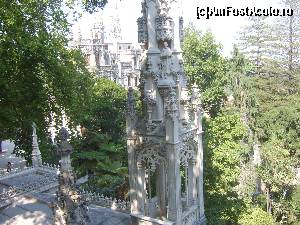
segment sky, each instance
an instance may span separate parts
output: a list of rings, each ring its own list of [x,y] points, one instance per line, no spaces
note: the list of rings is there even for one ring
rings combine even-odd
[[[223,53],[225,56],[229,56],[231,52],[233,44],[236,42],[237,35],[241,28],[247,24],[247,17],[237,17],[233,16],[225,17],[213,17],[209,19],[202,18],[197,20],[197,7],[205,8],[208,7],[225,8],[229,7],[241,9],[246,7],[267,8],[271,7],[276,8],[280,8],[278,4],[278,0],[182,0],[182,10],[185,26],[192,22],[195,26],[195,27],[203,31],[211,31],[217,41],[223,45]],[[116,2],[118,5],[118,13],[119,15],[123,41],[137,43],[137,24],[136,22],[137,18],[141,16],[141,0],[109,0],[109,2],[102,11],[93,15],[85,14],[84,13],[78,24],[74,26],[75,33],[79,25],[83,36],[88,33],[89,30],[95,21],[99,21],[101,17],[100,14],[102,14],[104,24],[108,25],[105,29],[109,29],[109,22],[116,14]]]

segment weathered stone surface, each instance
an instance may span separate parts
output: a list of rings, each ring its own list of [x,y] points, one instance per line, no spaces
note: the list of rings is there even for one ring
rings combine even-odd
[[[50,225],[51,221],[52,213],[50,209],[47,205],[40,202],[36,199],[22,196],[24,197],[20,197],[13,202],[13,204],[4,209],[0,211],[0,218],[2,218],[1,222],[0,223],[1,225],[16,224],[21,225],[19,224],[34,225]]]
[[[4,224],[11,218],[3,214],[0,214],[0,224]]]
[[[133,214],[131,215],[132,221],[132,225],[175,225],[175,223],[170,221],[164,221],[141,215],[135,214],[134,216]]]
[[[17,206],[13,206],[9,207],[1,211],[1,215],[2,214],[11,218],[16,216],[19,215],[25,214],[27,211],[24,209]]]
[[[143,56],[141,71],[140,89],[142,100],[143,115],[139,117],[135,111],[132,90],[129,89],[128,97],[127,132],[127,142],[129,173],[131,211],[133,215],[140,215],[140,217],[132,217],[133,223],[141,225],[162,224],[157,218],[165,223],[169,221],[178,225],[190,225],[198,221],[204,216],[203,183],[203,164],[202,127],[201,123],[202,112],[199,92],[195,86],[189,85],[184,73],[181,45],[183,34],[183,20],[180,14],[180,0],[144,0],[142,4],[142,11],[143,15],[138,21],[138,30],[139,40],[143,42],[146,50]],[[185,178],[181,181],[180,168],[185,170]],[[152,194],[153,181],[156,189]],[[185,194],[181,189],[183,182]]]
[[[58,190],[56,193],[57,201],[51,206],[54,214],[54,219],[53,223],[56,225],[87,225],[90,221],[89,217],[87,213],[87,202],[83,199],[78,190],[76,186],[76,178],[75,174],[72,169],[71,164],[70,155],[72,152],[72,146],[68,143],[69,135],[68,131],[63,127],[62,127],[59,133],[59,137],[60,141],[58,151],[61,157],[60,164],[60,171],[58,177],[58,184],[59,182]]]
[[[21,225],[19,224],[30,225],[48,225],[52,224],[52,220],[53,214],[51,208],[49,208],[49,203],[44,202],[39,198],[34,198],[32,194],[31,197],[21,197],[17,200],[13,204],[5,209],[0,210],[0,225],[7,225],[14,224]],[[129,215],[98,206],[90,204],[88,214],[91,219],[88,225],[131,225],[131,221]],[[38,194],[34,197],[43,196],[43,194]],[[44,196],[48,194],[44,192]]]

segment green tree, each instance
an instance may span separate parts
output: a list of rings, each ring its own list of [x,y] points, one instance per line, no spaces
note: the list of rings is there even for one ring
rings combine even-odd
[[[276,42],[277,38],[273,34],[274,30],[269,24],[268,17],[263,17],[255,16],[249,18],[249,24],[246,26],[244,28],[240,34],[239,41],[239,46],[242,51],[248,58],[252,62],[253,66],[252,69],[252,73],[259,75],[267,75],[272,74],[277,72],[275,69],[274,62],[271,57],[272,55],[272,50],[271,46]]]
[[[244,78],[244,73],[249,70],[247,61],[235,48],[234,59],[226,60],[222,57],[220,45],[216,44],[211,33],[202,34],[193,28],[189,28],[186,33],[183,49],[184,50],[185,70],[191,82],[197,84],[201,90],[203,106],[205,111],[209,112],[209,116],[205,117],[203,126],[204,130],[204,154],[205,196],[205,207],[208,224],[238,224],[238,219],[241,213],[247,209],[250,199],[240,195],[239,185],[242,165],[248,150],[243,142],[247,129],[241,118],[241,111],[246,111],[246,106],[247,97],[243,91],[245,85]],[[229,99],[233,97],[233,101]]]
[[[115,197],[124,198],[126,194],[126,189],[116,197],[117,189],[121,186],[128,186],[127,175],[127,155],[125,139],[125,118],[127,99],[127,93],[125,89],[112,81],[104,78],[97,78],[95,84],[92,89],[92,97],[87,111],[81,114],[83,115],[80,122],[82,135],[73,138],[73,142],[75,151],[73,155],[73,164],[80,176],[85,175],[87,172],[91,174],[88,182],[84,187],[93,191]]]
[[[276,224],[271,215],[267,213],[261,209],[257,207],[255,208],[253,208],[246,213],[242,215],[240,220],[239,221],[240,224],[245,225],[274,225]]]
[[[295,72],[299,71],[300,63],[299,59],[300,53],[300,32],[298,28],[300,25],[300,5],[299,1],[295,0],[283,0],[281,3],[283,7],[293,9],[293,15],[288,17],[283,17],[277,18],[276,22],[274,26],[276,31],[275,35],[278,36],[279,41],[274,50],[276,54],[273,54],[280,60],[280,64],[281,70],[285,75],[289,77],[290,81],[295,76]]]
[[[289,150],[285,149],[281,142],[277,139],[274,139],[269,142],[264,143],[262,150],[262,159],[263,157],[262,164],[259,166],[258,171],[260,176],[266,185],[266,200],[267,198],[266,206],[267,212],[272,213],[271,193],[286,192],[285,188],[291,185],[294,178],[294,168],[292,159],[290,157]]]
[[[242,123],[239,113],[234,111],[233,109],[226,109],[215,118],[206,120],[204,124],[204,153],[205,157],[204,161],[205,181],[205,209],[208,220],[208,224],[237,224],[239,216],[247,207],[247,199],[242,199],[238,192],[239,177],[241,170],[241,163],[243,160],[243,156],[246,150],[244,145],[241,142],[244,137],[246,130]]]
[[[91,76],[86,69],[84,61],[79,52],[72,50],[66,48],[68,40],[67,39],[69,25],[67,21],[66,16],[62,9],[62,3],[58,0],[27,0],[25,1],[0,1],[0,55],[1,59],[0,68],[1,79],[0,88],[0,105],[1,109],[0,114],[0,135],[1,139],[10,139],[14,140],[17,146],[16,153],[24,155],[28,159],[30,158],[31,140],[31,124],[34,120],[39,128],[39,136],[40,140],[48,141],[46,138],[51,120],[55,120],[56,124],[60,124],[61,114],[63,110],[70,117],[70,121],[75,121],[80,110],[85,108],[92,82]]]
[[[208,112],[211,116],[215,116],[220,109],[226,97],[224,87],[227,81],[225,74],[227,70],[226,64],[226,60],[222,57],[221,52],[221,47],[214,39],[212,34],[208,32],[202,35],[199,31],[192,27],[191,27],[186,30],[185,38],[183,46],[183,55],[185,62],[185,71],[191,83],[196,83],[199,87],[201,91],[204,110]]]
[[[122,87],[118,85],[114,82],[108,79],[104,78],[97,78],[94,85],[91,89],[92,93],[92,97],[88,109],[84,114],[82,119],[80,122],[81,126],[86,128],[89,130],[98,131],[104,134],[109,136],[115,142],[125,141],[125,125],[126,107],[127,91]]]
[[[299,24],[299,1],[288,0],[282,2],[283,6],[294,9],[294,15],[290,17],[281,17],[276,19],[276,23],[272,24],[268,23],[269,18],[256,18],[244,31],[244,35],[241,36],[243,50],[247,58],[249,58],[254,67],[252,76],[245,77],[246,85],[244,89],[246,93],[246,110],[248,113],[246,123],[249,128],[250,138],[249,146],[254,150],[256,149],[263,161],[256,170],[266,188],[264,190],[266,197],[259,200],[260,196],[255,200],[265,207],[266,211],[272,214],[275,220],[282,223],[293,224],[296,217],[296,209],[291,206],[293,201],[291,197],[295,189],[292,184],[295,167],[299,166],[299,92],[300,88],[299,83],[299,62],[298,58],[299,50],[299,33],[297,27]]]

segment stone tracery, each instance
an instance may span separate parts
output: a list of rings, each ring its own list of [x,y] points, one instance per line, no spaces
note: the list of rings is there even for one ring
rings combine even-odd
[[[149,221],[145,224],[167,224],[170,220],[178,225],[189,225],[194,223],[205,224],[203,205],[203,168],[202,129],[201,122],[202,112],[198,89],[193,87],[190,94],[187,88],[187,80],[184,73],[180,46],[183,36],[183,20],[179,12],[178,1],[164,0],[144,0],[142,4],[143,8],[143,15],[138,21],[140,38],[146,32],[148,39],[138,38],[144,44],[146,49],[141,70],[140,90],[144,113],[142,117],[132,117],[131,110],[127,117],[127,142],[130,190],[131,209],[133,225]],[[132,100],[128,101],[128,107],[132,109]],[[158,220],[160,222],[153,222],[152,218]],[[185,174],[182,180],[180,173]]]

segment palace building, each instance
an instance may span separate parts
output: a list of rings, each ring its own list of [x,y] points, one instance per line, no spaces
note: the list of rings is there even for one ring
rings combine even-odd
[[[90,31],[84,39],[79,28],[76,40],[73,38],[70,44],[70,47],[80,49],[84,55],[89,69],[97,75],[106,77],[112,80],[118,84],[126,88],[131,87],[136,88],[139,84],[140,65],[139,63],[141,56],[141,47],[132,43],[122,41],[120,33],[121,33],[118,22],[115,22],[113,32],[115,34],[110,34],[106,32],[104,23],[100,18],[100,22],[95,22]]]

